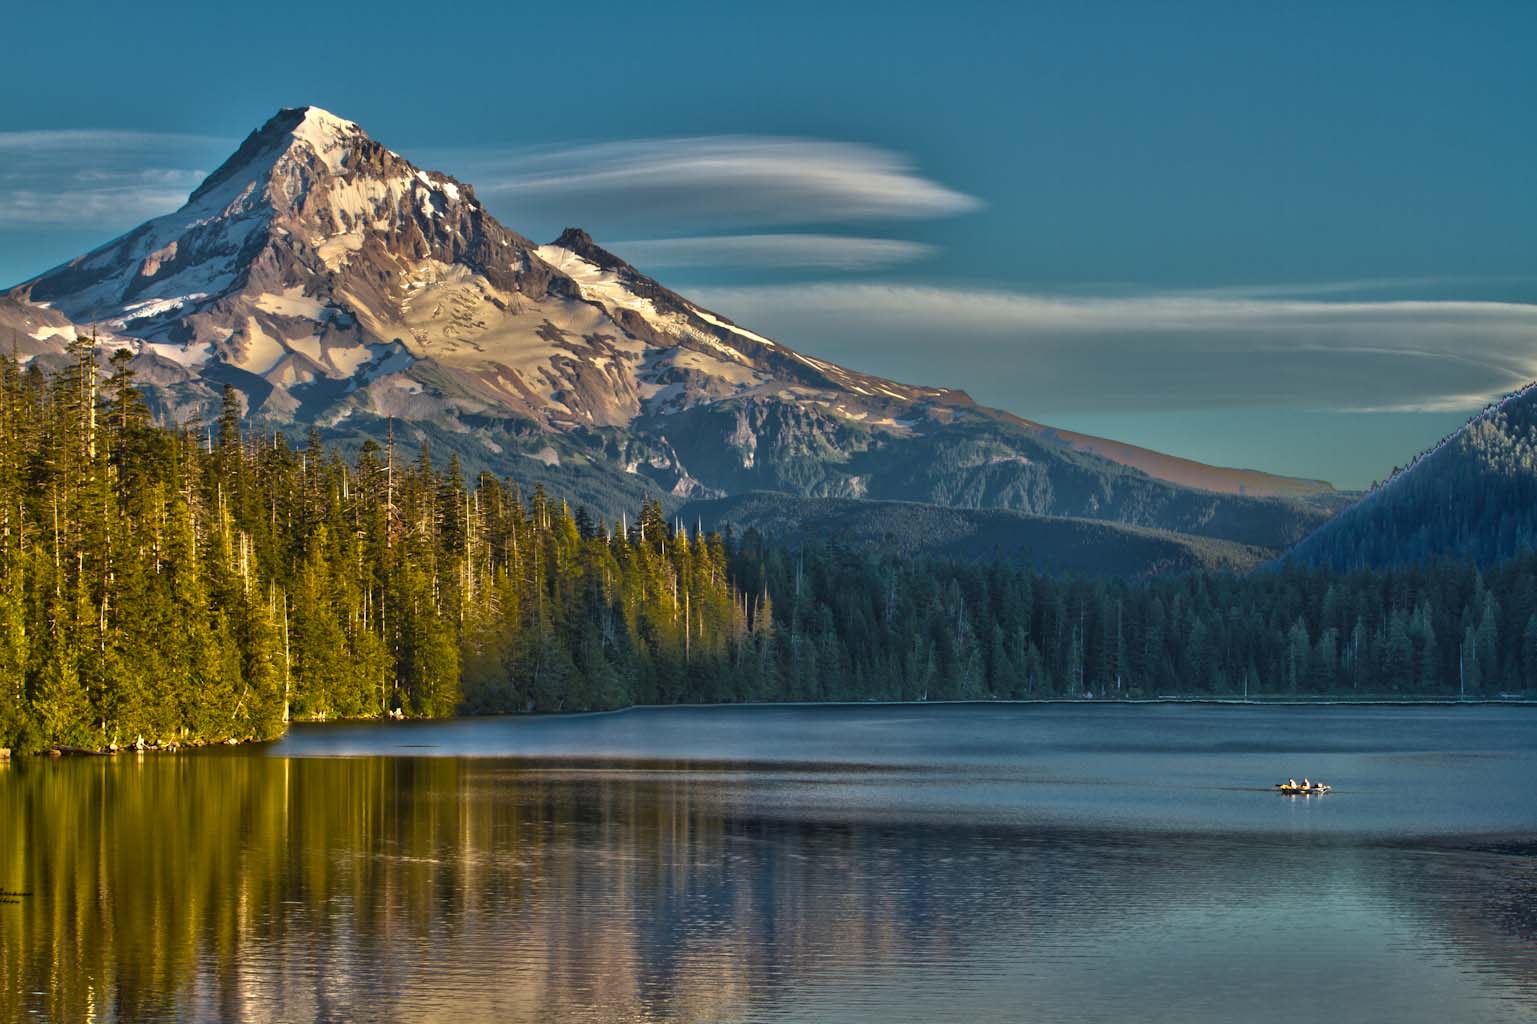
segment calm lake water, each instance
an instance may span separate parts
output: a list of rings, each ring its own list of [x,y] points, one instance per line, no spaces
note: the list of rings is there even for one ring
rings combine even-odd
[[[105,1021],[1171,1021],[1537,1021],[1537,708],[1269,708],[1172,705],[955,705],[637,710],[607,715],[300,727],[269,748],[10,763],[0,777],[0,1020]],[[1269,785],[1304,773],[1336,784],[1326,797],[1283,798]]]

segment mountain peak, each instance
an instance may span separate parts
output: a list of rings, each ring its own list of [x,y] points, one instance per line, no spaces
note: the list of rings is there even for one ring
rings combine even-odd
[[[301,108],[287,108],[277,116],[298,115],[297,121],[289,132],[296,139],[308,143],[327,164],[333,172],[341,169],[343,157],[352,143],[368,137],[356,123],[343,119],[319,107],[308,106]]]
[[[296,108],[281,108],[280,114],[293,112],[299,114],[304,122],[313,125],[321,125],[343,130],[361,130],[355,122],[342,118],[327,110],[315,105],[307,105]]]
[[[320,133],[361,133],[362,129],[355,123],[317,106],[308,105],[299,107],[285,107],[280,109],[253,134],[267,136],[283,134]]]
[[[567,227],[552,245],[569,251],[600,268],[607,271],[634,270],[625,261],[599,246],[585,230],[577,227]]]
[[[331,173],[340,172],[348,162],[348,155],[370,140],[359,126],[318,107],[282,108],[242,142],[241,146],[190,194],[190,201],[195,202],[231,180],[250,177],[257,168],[257,176],[264,176],[280,157],[301,145],[319,159]]]
[[[595,243],[590,234],[580,227],[567,227],[552,244],[577,252],[584,248],[595,247]]]

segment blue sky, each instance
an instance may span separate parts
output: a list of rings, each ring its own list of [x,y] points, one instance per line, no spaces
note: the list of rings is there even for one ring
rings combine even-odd
[[[1537,375],[1537,134],[1530,129],[1537,98],[1537,6],[1528,3],[1258,4],[771,4],[759,12],[720,5],[355,5],[28,5],[10,13],[0,72],[0,283],[15,283],[171,207],[246,134],[282,106],[315,103],[352,120],[409,158],[467,180],[507,225],[542,240],[575,223],[676,288],[799,349],[903,380],[957,387],[1022,415],[1200,458],[1363,485],[1446,432],[1486,399]]]

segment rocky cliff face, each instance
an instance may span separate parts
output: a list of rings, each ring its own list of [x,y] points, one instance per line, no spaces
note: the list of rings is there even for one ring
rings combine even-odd
[[[609,512],[643,492],[705,497],[764,487],[818,496],[911,498],[1184,528],[1271,546],[1285,544],[1323,515],[1300,505],[1276,506],[1221,491],[1295,495],[1324,487],[1200,466],[1198,490],[1159,466],[1195,466],[1125,446],[1067,435],[977,406],[961,392],[905,385],[818,360],[748,330],[658,284],[574,229],[541,246],[497,223],[464,182],[418,168],[341,118],[312,107],[282,111],[250,136],[191,196],[185,206],[15,288],[0,306],[0,336],[21,359],[48,359],[89,323],[105,349],[127,346],[155,407],[176,420],[209,419],[226,382],[243,394],[249,417],[267,424],[316,426],[336,440],[381,435],[388,421],[477,467],[550,483]],[[1253,511],[1264,527],[1240,526]]]

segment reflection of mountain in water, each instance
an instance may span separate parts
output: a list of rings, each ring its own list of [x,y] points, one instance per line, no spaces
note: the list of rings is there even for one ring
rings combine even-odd
[[[1205,1006],[1254,1002],[1253,1020],[1340,1004],[1342,968],[1372,981],[1429,954],[1437,961],[1391,991],[1365,990],[1379,1010],[1419,1010],[1491,988],[1473,969],[1509,972],[1494,994],[1514,998],[1534,967],[1530,939],[1484,908],[1506,906],[1531,884],[1530,860],[1506,870],[1487,858],[1482,872],[1445,871],[1445,855],[1294,834],[1253,837],[1019,828],[986,821],[865,815],[883,785],[923,785],[864,773],[533,770],[503,762],[446,759],[291,759],[215,755],[19,764],[0,771],[1,888],[32,893],[21,905],[0,907],[0,1018],[66,1020],[726,1020],[783,1014],[809,1019],[872,1016],[887,1020],[1037,1013],[1044,1019],[1181,1019]],[[844,821],[798,814],[804,796],[826,803],[841,792],[851,801]],[[1312,976],[1306,991],[1275,975],[1264,961],[1283,957]]]

